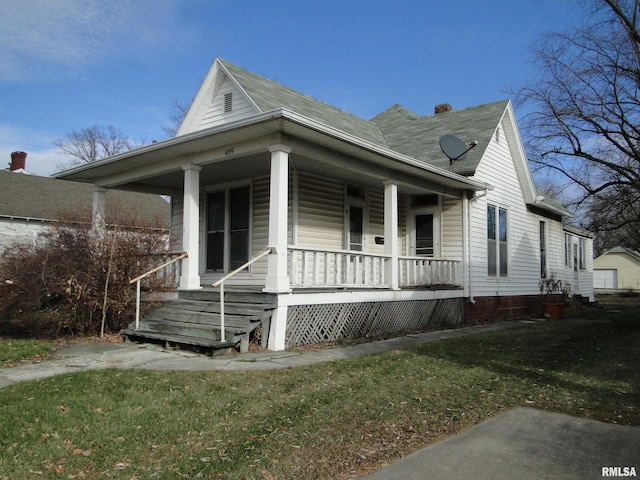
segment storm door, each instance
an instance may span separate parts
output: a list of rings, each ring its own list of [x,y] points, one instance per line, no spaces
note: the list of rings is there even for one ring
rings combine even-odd
[[[210,271],[227,272],[236,269],[249,260],[250,230],[250,187],[241,187],[218,192],[210,193],[207,198],[206,268]]]
[[[427,214],[419,214],[415,215],[415,252],[416,256],[422,256],[433,257],[435,245],[434,238],[434,214],[431,213]]]
[[[440,248],[439,241],[439,221],[437,213],[433,212],[422,212],[413,214],[413,237],[411,240],[412,252],[415,256],[430,257],[438,257]]]

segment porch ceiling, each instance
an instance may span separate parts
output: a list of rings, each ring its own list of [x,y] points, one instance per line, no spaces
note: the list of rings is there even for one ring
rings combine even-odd
[[[202,166],[201,185],[225,183],[253,176],[268,175],[270,171],[270,154],[267,149],[270,144],[281,143],[290,144],[293,148],[290,158],[290,168],[366,185],[379,186],[384,179],[398,179],[400,190],[406,193],[419,192],[429,189],[457,195],[462,190],[480,190],[487,188],[485,184],[432,166],[389,150],[385,147],[368,143],[289,111],[280,110],[259,115],[243,120],[154,143],[132,151],[59,173],[56,178],[92,183],[106,187],[169,194],[181,192],[183,184],[183,165],[194,163]]]

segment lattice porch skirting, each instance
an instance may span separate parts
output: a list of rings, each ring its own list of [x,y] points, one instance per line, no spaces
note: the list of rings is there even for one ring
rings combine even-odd
[[[448,298],[450,299],[351,303],[337,304],[305,305],[289,306],[287,315],[286,347],[300,346],[376,334],[410,330],[420,330],[433,327],[453,327],[461,325],[463,321],[463,303],[461,298]]]

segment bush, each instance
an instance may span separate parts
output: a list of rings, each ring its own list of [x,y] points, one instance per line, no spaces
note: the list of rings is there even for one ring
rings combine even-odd
[[[146,225],[120,214],[117,223],[128,227],[109,227],[103,230],[92,230],[88,223],[67,221],[45,231],[35,243],[16,243],[0,257],[0,316],[6,327],[10,324],[19,329],[35,331],[56,336],[62,334],[100,334],[104,310],[105,316],[105,331],[117,332],[128,324],[135,316],[135,286],[129,284],[129,280],[162,263],[166,258],[168,241],[166,232],[152,228],[153,223]],[[153,275],[146,279],[145,289],[165,290],[175,280],[169,276]],[[108,287],[105,304],[105,288],[108,279]]]

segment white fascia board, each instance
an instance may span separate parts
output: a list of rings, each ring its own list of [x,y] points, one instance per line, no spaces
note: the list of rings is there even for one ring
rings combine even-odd
[[[514,110],[511,101],[508,101],[507,106],[500,121],[501,124],[505,118],[509,122],[515,141],[515,150],[514,160],[519,161],[519,165],[515,165],[521,185],[521,189],[525,198],[525,202],[534,202],[537,196],[537,191],[529,165],[528,160],[516,119]],[[525,178],[520,178],[521,173]]]
[[[216,61],[219,66],[224,73],[243,94],[248,100],[250,104],[254,107],[256,111],[260,113],[265,113],[258,106],[250,95],[246,91],[236,79],[229,71],[219,58]]]
[[[64,178],[73,179],[75,175],[145,154],[157,152],[167,148],[183,146],[182,155],[193,153],[188,143],[214,135],[244,128],[261,123],[277,120],[289,121],[327,136],[352,145],[380,156],[458,183],[469,189],[479,191],[493,188],[490,184],[469,178],[434,166],[347,133],[287,109],[279,109],[266,112],[225,124],[208,128],[147,145],[130,151],[57,173],[53,178]],[[281,132],[283,127],[281,123],[277,129]]]

